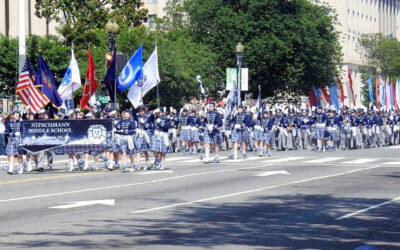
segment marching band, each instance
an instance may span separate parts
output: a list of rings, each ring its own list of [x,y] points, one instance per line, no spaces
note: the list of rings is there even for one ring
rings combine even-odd
[[[266,106],[260,110],[255,106],[240,106],[224,120],[224,104],[209,102],[203,105],[187,105],[179,111],[171,108],[170,112],[159,108],[151,111],[147,105],[139,107],[135,110],[125,110],[120,113],[115,110],[92,110],[87,113],[72,111],[65,115],[58,115],[55,119],[112,119],[113,135],[110,145],[106,151],[63,152],[69,156],[65,166],[68,171],[83,170],[97,170],[101,159],[104,163],[104,168],[109,170],[136,171],[156,169],[163,170],[167,153],[178,152],[191,155],[198,154],[201,161],[205,163],[220,163],[219,150],[232,150],[228,158],[234,160],[239,158],[246,159],[251,151],[261,157],[271,157],[273,150],[281,151],[290,150],[312,150],[319,152],[379,147],[400,144],[400,112],[391,110],[351,109],[345,106],[338,112],[334,109],[302,106],[297,108],[292,106],[288,107]],[[1,121],[5,126],[4,134],[7,138],[5,153],[8,157],[8,166],[3,169],[10,174],[44,170],[44,158],[47,158],[47,169],[52,170],[54,152],[46,150],[35,153],[24,150],[21,146],[21,120],[50,119],[48,111],[41,113],[40,118],[27,110],[22,117],[19,111],[14,111]],[[94,161],[92,167],[88,164],[90,155],[93,155]],[[145,162],[140,162],[143,155]],[[155,160],[150,160],[152,154]],[[241,155],[237,153],[241,149]]]

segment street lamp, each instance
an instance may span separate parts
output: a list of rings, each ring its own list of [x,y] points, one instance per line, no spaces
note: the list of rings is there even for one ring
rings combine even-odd
[[[382,68],[378,67],[377,66],[376,71],[379,75],[380,74],[382,70],[380,69]]]
[[[114,55],[114,53],[113,53],[116,49],[116,35],[118,34],[119,30],[119,25],[113,20],[109,20],[106,25],[105,28],[108,33],[109,44],[109,48],[110,54]],[[111,109],[118,109],[118,107],[116,101],[116,79],[114,79],[114,101],[110,106]],[[116,68],[116,64],[115,62],[115,66]],[[113,59],[116,60],[116,59],[117,58]]]
[[[241,71],[242,55],[244,48],[244,47],[241,42],[239,42],[236,47],[237,60],[238,74],[238,86],[237,84],[238,90],[238,100],[237,98],[238,106],[242,105],[241,104]]]

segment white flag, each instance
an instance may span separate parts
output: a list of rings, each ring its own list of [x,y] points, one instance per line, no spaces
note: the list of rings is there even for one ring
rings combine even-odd
[[[77,62],[75,58],[73,49],[71,49],[71,60],[69,66],[61,83],[58,89],[58,92],[60,96],[63,101],[73,99],[72,94],[75,91],[81,87],[81,81],[79,69]]]
[[[148,91],[149,91],[160,82],[160,78],[158,69],[157,48],[157,46],[143,67],[143,78],[138,82],[137,82],[131,86],[127,96],[130,101],[135,108],[141,104],[142,104],[142,99]]]

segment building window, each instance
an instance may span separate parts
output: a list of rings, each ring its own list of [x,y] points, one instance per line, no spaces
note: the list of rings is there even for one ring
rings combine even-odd
[[[147,0],[148,4],[156,4],[157,2],[157,0],[148,0],[148,2]]]
[[[154,29],[156,26],[156,21],[157,15],[153,14],[155,15],[148,15],[148,25],[150,29]]]

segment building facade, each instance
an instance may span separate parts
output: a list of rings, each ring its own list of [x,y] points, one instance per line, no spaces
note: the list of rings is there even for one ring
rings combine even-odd
[[[0,0],[0,34],[10,37],[18,37],[18,0]],[[35,10],[35,0],[25,0],[26,12],[26,26],[25,24],[26,30],[25,35],[34,35],[43,36],[47,34],[57,35],[56,29],[57,23],[53,21],[47,25],[45,20],[39,18],[34,14]]]
[[[381,33],[387,36],[399,39],[400,35],[399,25],[400,25],[400,0],[317,0],[310,0],[317,4],[327,4],[337,15],[339,23],[336,28],[340,33],[340,42],[342,47],[343,59],[343,66],[341,75],[343,80],[347,79],[347,71],[350,69],[353,81],[353,85],[356,103],[361,105],[363,98],[361,91],[363,84],[359,70],[359,66],[363,64],[363,60],[359,52],[358,41],[362,34],[366,34]]]

